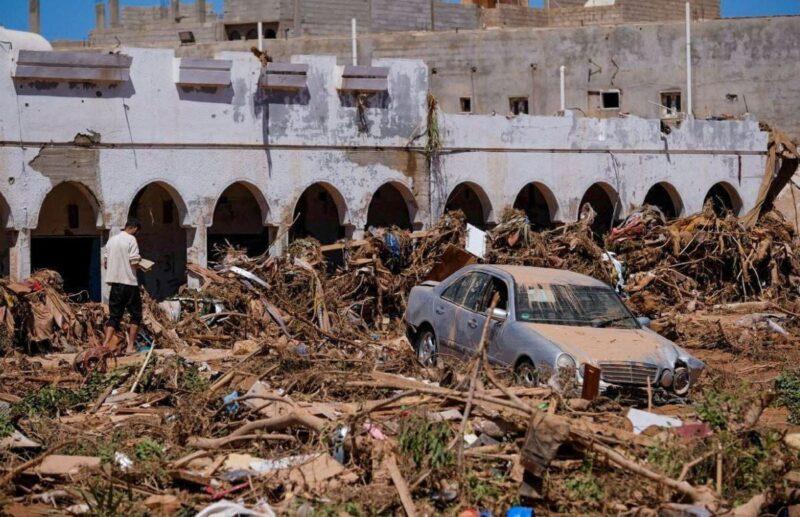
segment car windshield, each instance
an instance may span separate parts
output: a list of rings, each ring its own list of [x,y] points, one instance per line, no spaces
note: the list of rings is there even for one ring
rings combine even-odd
[[[612,289],[608,287],[544,284],[539,283],[528,285],[517,283],[516,292],[516,312],[518,321],[558,325],[569,325],[632,329],[639,328],[639,324]]]

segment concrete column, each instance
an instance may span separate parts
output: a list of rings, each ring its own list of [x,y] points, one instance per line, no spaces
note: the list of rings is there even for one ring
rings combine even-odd
[[[206,19],[206,0],[196,0],[197,18],[199,23],[205,23]]]
[[[12,244],[9,251],[9,274],[11,279],[15,281],[20,281],[29,277],[31,273],[31,229],[24,228],[14,232],[12,236]]]
[[[102,1],[95,4],[96,29],[101,30],[105,28],[105,18],[106,16],[105,5]]]
[[[29,31],[35,33],[40,33],[41,31],[40,4],[40,0],[29,0]]]
[[[118,27],[120,24],[120,19],[119,0],[109,0],[109,9],[110,27]]]
[[[196,227],[186,229],[187,233],[187,264],[192,263],[199,265],[203,267],[207,267],[207,256],[208,244],[207,233],[208,229],[204,221],[200,221]],[[187,285],[191,288],[196,289],[200,287],[199,279],[192,276],[188,275]]]
[[[284,225],[278,225],[280,226],[271,227],[270,232],[274,237],[272,242],[269,247],[269,256],[279,257],[283,255],[289,244],[289,227]]]
[[[178,22],[180,17],[180,0],[170,0],[170,20],[173,22]]]

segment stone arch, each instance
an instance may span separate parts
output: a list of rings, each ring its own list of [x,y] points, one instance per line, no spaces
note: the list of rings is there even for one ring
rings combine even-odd
[[[532,182],[525,185],[520,191],[515,199],[513,207],[524,211],[531,225],[540,228],[551,226],[558,212],[558,203],[552,191],[545,184],[538,182]]]
[[[376,190],[371,199],[367,213],[366,230],[370,227],[388,227],[395,226],[408,230],[413,230],[418,210],[418,206],[412,193],[403,183],[391,181],[383,184]]]
[[[704,205],[710,202],[715,213],[719,215],[723,215],[727,212],[731,212],[736,216],[740,216],[743,205],[742,199],[735,188],[730,183],[722,181],[715,184],[710,188],[704,199]]]
[[[44,198],[38,212],[36,226],[31,233],[31,270],[50,269],[57,271],[63,279],[65,292],[72,294],[80,293],[78,300],[100,300],[102,283],[101,278],[100,253],[102,234],[102,207],[93,192],[86,186],[78,182],[65,181],[54,186]]]
[[[604,182],[598,182],[593,184],[587,189],[582,198],[579,205],[579,218],[580,220],[586,206],[590,206],[596,214],[591,227],[594,233],[598,235],[603,235],[607,234],[619,219],[622,211],[622,207],[620,197],[616,190],[610,185]]]
[[[488,196],[482,187],[473,182],[461,182],[451,192],[447,199],[444,210],[445,213],[456,210],[461,210],[466,216],[468,223],[480,228],[485,228],[488,222],[491,218],[492,210],[491,202]]]
[[[127,215],[132,217],[135,204],[146,190],[151,187],[158,187],[168,193],[174,204],[177,211],[177,216],[180,226],[185,227],[190,225],[190,218],[188,208],[180,193],[173,185],[166,181],[162,180],[155,180],[144,184],[139,187],[128,206]]]
[[[653,185],[648,191],[642,204],[654,206],[660,209],[667,219],[673,219],[682,215],[684,211],[684,206],[680,195],[675,187],[667,182],[660,182]]]
[[[266,253],[271,242],[271,234],[266,225],[269,215],[269,206],[262,192],[254,185],[245,181],[237,181],[228,185],[218,196],[211,218],[211,224],[208,231],[208,257],[214,256],[217,249],[229,244],[247,251],[248,255],[254,256]]]
[[[347,212],[347,205],[342,195],[337,189],[327,182],[317,182],[308,186],[299,197],[295,204],[292,214],[293,223],[289,233],[289,241],[311,236],[323,244],[330,244],[346,236],[345,220]]]
[[[138,218],[143,226],[136,236],[142,257],[155,262],[155,266],[143,276],[144,285],[150,295],[156,299],[163,299],[175,294],[186,281],[187,243],[187,231],[183,226],[189,215],[184,201],[174,188],[161,180],[145,184],[136,194],[129,205],[128,216]]]

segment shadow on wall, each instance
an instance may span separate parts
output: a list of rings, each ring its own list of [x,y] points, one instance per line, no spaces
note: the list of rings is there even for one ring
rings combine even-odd
[[[208,87],[198,87],[180,86],[178,89],[179,99],[185,101],[189,101],[211,103],[230,104],[234,97],[234,91],[232,85],[224,88]]]
[[[131,98],[136,92],[132,82],[106,84],[79,82],[24,81],[15,81],[15,89],[18,96],[39,96],[81,98]]]

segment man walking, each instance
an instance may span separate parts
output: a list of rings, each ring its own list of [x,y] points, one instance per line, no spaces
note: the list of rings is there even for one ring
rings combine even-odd
[[[141,260],[137,241],[135,237],[141,226],[140,222],[134,218],[128,218],[123,231],[108,240],[105,250],[106,283],[110,285],[109,308],[109,318],[106,324],[103,346],[107,347],[113,342],[113,349],[117,350],[116,334],[120,329],[122,319],[126,311],[130,314],[130,325],[128,331],[126,353],[130,354],[135,351],[135,342],[142,319],[142,302],[136,273]]]

